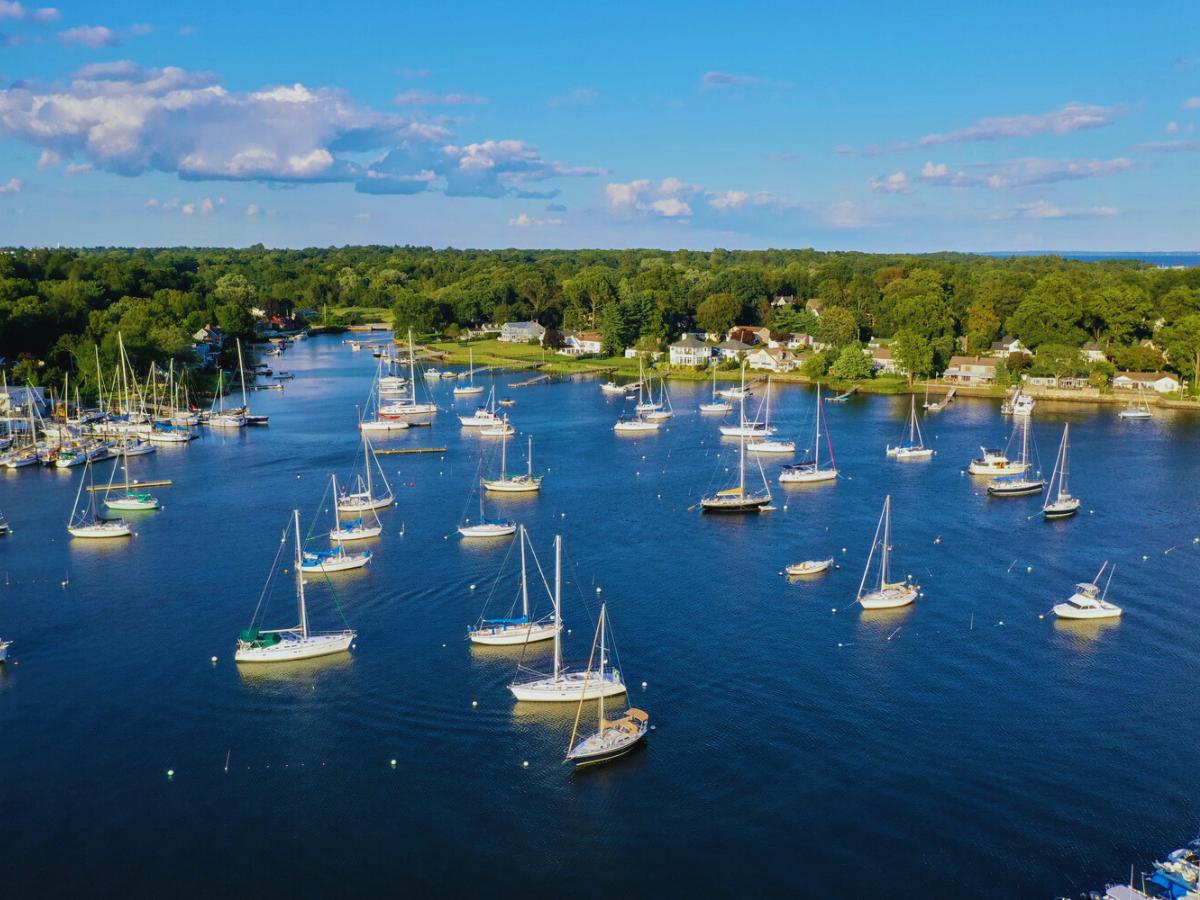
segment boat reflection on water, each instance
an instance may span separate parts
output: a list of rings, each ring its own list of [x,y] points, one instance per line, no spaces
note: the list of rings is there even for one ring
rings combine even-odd
[[[339,653],[288,662],[274,662],[269,665],[258,663],[235,663],[236,670],[243,681],[248,685],[285,684],[289,683],[304,684],[313,676],[334,672],[343,672],[353,665],[355,656],[351,653]]]
[[[1071,639],[1068,643],[1080,647],[1091,646],[1102,637],[1120,626],[1121,618],[1117,617],[1102,619],[1067,619],[1055,617],[1053,623],[1055,632],[1063,635]]]

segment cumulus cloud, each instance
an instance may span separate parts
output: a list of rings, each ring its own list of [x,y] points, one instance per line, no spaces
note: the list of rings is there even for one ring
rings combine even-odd
[[[0,20],[27,21],[43,24],[54,22],[60,20],[61,16],[58,10],[52,7],[34,8],[26,8],[22,3],[11,0],[0,0]]]
[[[535,147],[520,140],[492,140],[454,145],[445,124],[416,120],[367,108],[337,88],[310,88],[300,84],[273,86],[250,92],[227,91],[214,74],[174,68],[144,68],[128,60],[81,66],[67,86],[19,84],[0,92],[0,138],[16,139],[116,174],[134,176],[150,171],[172,172],[185,179],[253,180],[274,183],[346,182],[365,194],[412,194],[434,189],[453,196],[553,198],[558,191],[531,189],[548,179],[605,175],[603,168],[574,166],[547,158]],[[363,154],[376,154],[374,162],[363,161]]]
[[[1062,208],[1044,199],[1026,204],[1021,204],[1012,209],[998,210],[991,218],[996,219],[1010,219],[1017,218],[1035,220],[1051,220],[1097,218],[1109,218],[1118,215],[1117,207],[1105,205],[1099,205],[1086,208]]]
[[[525,212],[521,212],[518,216],[509,219],[508,224],[513,227],[523,228],[560,226],[564,224],[564,220],[558,217],[542,218],[533,217]]]
[[[708,71],[701,76],[701,85],[707,89],[743,86],[749,86],[759,83],[761,79],[753,76],[735,74],[722,71]]]
[[[898,171],[886,176],[869,178],[868,185],[872,192],[887,194],[907,193],[911,191],[910,181],[907,174],[903,171]]]
[[[982,187],[993,189],[1007,189],[1115,175],[1133,168],[1134,162],[1125,156],[1107,160],[1093,159],[1049,159],[1030,157],[1007,161],[969,164],[953,168],[946,163],[925,162],[918,177],[927,184],[964,188]]]
[[[441,105],[446,106],[479,105],[488,104],[488,98],[478,95],[455,92],[440,94],[434,92],[417,90],[413,89],[403,92],[394,98],[394,103],[399,106],[428,106]]]
[[[1188,110],[1200,109],[1200,96],[1196,97],[1191,97],[1185,100],[1182,104],[1182,108]]]
[[[11,178],[5,183],[0,183],[0,194],[13,193],[18,193],[22,190],[23,182],[17,178]]]
[[[116,45],[120,43],[120,38],[117,32],[105,26],[85,25],[71,28],[58,32],[58,39],[66,46],[82,46],[92,48],[97,48]]]
[[[702,195],[702,188],[673,177],[668,177],[656,183],[646,178],[625,183],[609,183],[604,190],[610,211],[617,213],[639,212],[652,214],[667,218],[678,218],[690,216],[692,212],[691,200]]]
[[[589,105],[597,100],[600,93],[594,89],[586,87],[579,87],[565,94],[551,97],[547,102],[550,107],[573,107]]]
[[[45,149],[41,153],[37,162],[37,167],[40,172],[56,166],[62,161],[61,155],[53,150]]]

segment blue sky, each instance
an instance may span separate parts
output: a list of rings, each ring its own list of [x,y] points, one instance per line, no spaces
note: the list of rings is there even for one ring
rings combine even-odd
[[[58,6],[0,0],[0,245],[307,245],[399,243],[481,247],[803,247],[879,250],[1200,250],[1200,5],[1008,4],[1001,9],[971,4],[600,4],[373,4],[64,2]]]

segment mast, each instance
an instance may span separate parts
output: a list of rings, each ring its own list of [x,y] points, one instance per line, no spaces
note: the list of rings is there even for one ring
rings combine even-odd
[[[337,511],[337,492],[336,475],[331,472],[331,486],[334,509],[334,530],[340,530],[340,523]],[[340,539],[337,540],[340,544]]]
[[[528,477],[532,480],[532,436],[530,435],[528,439],[528,450],[527,454],[528,468]]]
[[[296,574],[297,596],[299,616],[299,624],[302,638],[307,639],[309,635],[304,588],[303,574],[301,569],[302,557],[302,551],[300,533],[299,510],[294,508],[295,554],[295,562],[294,566]]]
[[[885,499],[883,517],[884,521],[883,526],[883,540],[881,560],[881,574],[880,589],[883,590],[887,584],[889,558],[890,532],[890,493]]]
[[[371,466],[368,454],[369,443],[365,435],[363,439],[364,461],[364,466],[368,501],[373,500],[373,492]]]
[[[236,341],[239,366],[239,376],[241,387],[241,391],[243,403],[243,412],[248,411],[246,392],[246,387],[244,373],[244,368],[242,352],[240,342],[240,337]]]
[[[506,476],[506,460],[507,428],[504,428],[502,436],[502,457],[500,473],[500,480],[504,480]]]
[[[739,494],[744,500],[745,490],[745,438],[744,431],[739,430]]]
[[[604,708],[604,688],[605,646],[604,637],[606,618],[606,602],[601,606],[599,626],[599,682],[600,686],[599,695],[599,729],[603,730],[605,721]]]
[[[821,431],[821,412],[822,408],[820,383],[818,381],[816,389],[816,405],[815,424],[814,451],[814,471],[820,471],[819,454]]]
[[[1061,469],[1059,475],[1058,498],[1062,499],[1067,493],[1068,463],[1068,447],[1069,423],[1065,423],[1061,449]]]
[[[554,641],[553,678],[555,682],[560,680],[562,663],[561,642],[561,535],[555,535],[555,582],[554,605],[554,624],[555,628]]]
[[[767,380],[767,385],[766,394],[764,402],[764,427],[765,433],[769,436],[770,432],[769,423],[770,408],[771,388],[771,379],[769,374]]]
[[[85,480],[83,472],[81,475],[80,481],[70,518],[68,524],[68,529],[74,524],[78,508],[78,502],[82,493],[84,480]],[[85,470],[88,465],[85,461]]]
[[[529,613],[527,576],[525,548],[525,543],[526,533],[523,524],[519,531],[520,550],[521,560],[521,583],[522,605],[523,618],[528,621]]]
[[[1023,416],[1022,442],[1021,457],[1021,461],[1023,468],[1028,468],[1027,458],[1029,434],[1029,421],[1031,416]]]
[[[408,330],[409,360],[409,379],[411,399],[413,405],[415,406],[417,401],[416,394],[415,369],[414,351],[411,326]]]

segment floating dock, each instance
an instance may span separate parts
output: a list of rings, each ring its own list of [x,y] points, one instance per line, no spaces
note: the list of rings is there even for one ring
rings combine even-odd
[[[404,448],[382,449],[375,449],[374,453],[378,455],[438,453],[445,453],[448,447],[420,447],[418,448]]]

